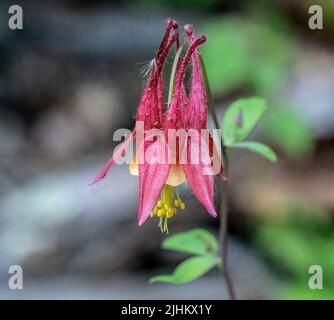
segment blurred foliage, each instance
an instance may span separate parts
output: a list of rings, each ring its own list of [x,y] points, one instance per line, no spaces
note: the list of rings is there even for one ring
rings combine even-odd
[[[313,130],[300,114],[293,109],[286,106],[283,108],[275,105],[264,117],[264,121],[262,123],[262,127],[263,135],[273,143],[281,147],[288,156],[295,157],[305,155],[313,151],[314,143],[314,135]]]
[[[138,4],[148,6],[154,5],[163,6],[184,8],[205,10],[211,10],[218,5],[221,1],[217,0],[135,0],[129,0],[129,2],[135,2],[137,6]]]
[[[255,229],[255,242],[262,253],[279,272],[289,274],[289,278],[287,284],[278,295],[277,298],[296,299],[313,299],[334,298],[334,255],[333,251],[334,243],[334,225],[328,215],[318,209],[293,205],[284,211],[283,215],[268,218],[263,221],[257,221]],[[323,271],[323,290],[311,290],[308,285],[309,278],[313,275],[308,272],[310,265],[318,265],[322,267]]]
[[[286,90],[288,80],[298,57],[298,52],[296,42],[285,21],[279,14],[269,10],[267,16],[276,18],[268,24],[268,18],[263,15],[257,20],[249,18],[235,17],[226,17],[207,24],[204,30],[209,40],[201,50],[206,67],[212,93],[216,95],[221,95],[242,88],[247,88],[256,94],[263,96],[269,100],[271,105],[263,120],[262,131],[263,135],[283,150],[290,157],[305,155],[312,150],[314,141],[312,131],[301,115],[296,112],[281,97],[282,90]]]
[[[203,31],[207,35],[209,40],[201,50],[206,66],[211,87],[214,94],[218,94],[242,86],[250,86],[259,94],[267,94],[282,86],[288,77],[290,69],[294,62],[296,57],[296,46],[292,37],[289,33],[282,28],[278,31],[266,23],[256,22],[248,18],[242,17],[230,17],[226,16],[216,21],[210,22],[205,26]]]

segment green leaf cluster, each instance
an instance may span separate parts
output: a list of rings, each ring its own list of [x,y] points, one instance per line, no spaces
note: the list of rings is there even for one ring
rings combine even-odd
[[[149,283],[157,282],[161,282],[177,284],[183,284],[194,280],[200,277],[219,264],[218,249],[218,244],[216,238],[211,233],[204,229],[192,229],[192,230],[180,233],[167,237],[162,244],[162,248],[175,251],[195,255],[185,260],[178,265],[172,274],[158,275],[151,278]]]

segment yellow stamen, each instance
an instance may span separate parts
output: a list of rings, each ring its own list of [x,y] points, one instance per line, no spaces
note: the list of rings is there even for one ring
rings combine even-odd
[[[158,217],[160,218],[158,226],[162,232],[168,233],[168,219],[172,218],[176,213],[178,208],[185,210],[185,205],[176,191],[175,193],[173,188],[187,181],[183,170],[181,166],[177,164],[171,164],[168,177],[164,187],[161,192],[160,197],[155,207],[150,214],[150,217]],[[136,156],[134,156],[129,166],[130,173],[133,175],[137,175],[139,174],[137,161]]]
[[[182,211],[185,207],[185,205],[178,194],[174,192],[174,188],[170,185],[166,184],[162,190],[160,196],[160,198],[150,215],[152,217],[156,216],[160,218],[158,226],[162,230],[160,231],[168,233],[168,219],[172,218],[176,213],[179,207]]]

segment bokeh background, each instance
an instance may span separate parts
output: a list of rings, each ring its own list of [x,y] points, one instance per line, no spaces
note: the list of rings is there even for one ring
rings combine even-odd
[[[274,165],[256,155],[242,151],[234,152],[231,163],[230,188],[230,266],[239,299],[265,299],[334,298],[334,55],[334,1],[318,0],[324,11],[324,29],[311,31],[308,27],[308,8],[315,2],[311,0],[231,1],[207,0],[152,0],[86,1],[82,0],[56,1],[17,1],[0,2],[0,299],[52,298],[159,299],[223,299],[227,297],[224,281],[216,270],[188,285],[147,284],[150,276],[171,271],[184,256],[159,249],[163,237],[152,218],[139,229],[136,224],[137,196],[137,178],[129,175],[127,166],[116,166],[102,183],[93,187],[87,185],[112,153],[115,146],[112,140],[114,129],[133,127],[135,111],[144,80],[139,71],[144,63],[152,58],[162,36],[165,19],[170,16],[178,20],[180,25],[191,22],[197,31],[208,35],[208,42],[201,48],[220,119],[227,105],[237,98],[258,95],[268,100],[268,110],[254,134],[256,139],[272,146],[279,156],[279,162]],[[196,227],[204,227],[217,234],[218,223],[203,210],[185,187],[182,192],[188,208],[170,221],[170,231],[174,233]],[[13,31],[8,28],[8,6],[20,3],[24,12],[24,29]],[[8,290],[8,267],[15,264],[22,265],[24,273],[24,290]],[[321,265],[324,272],[324,290],[308,289],[309,265]]]

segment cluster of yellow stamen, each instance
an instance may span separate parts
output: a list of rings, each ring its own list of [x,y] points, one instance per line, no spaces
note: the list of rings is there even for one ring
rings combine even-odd
[[[176,214],[178,207],[182,210],[185,208],[185,204],[181,199],[178,193],[174,193],[174,188],[171,186],[166,184],[162,190],[160,196],[160,198],[157,203],[150,215],[151,217],[155,217],[155,216],[160,218],[158,226],[162,230],[160,231],[168,233],[168,220]]]

